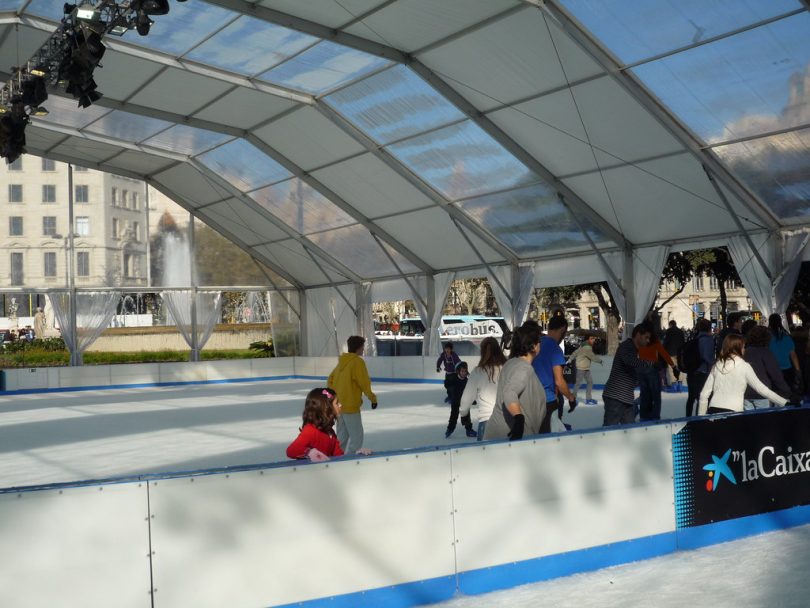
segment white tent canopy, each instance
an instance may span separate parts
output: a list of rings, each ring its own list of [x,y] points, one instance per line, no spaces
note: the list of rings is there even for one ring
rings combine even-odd
[[[687,3],[572,0],[258,0],[197,0],[171,4],[170,14],[157,16],[148,36],[105,37],[106,53],[94,76],[104,97],[85,110],[61,90],[50,90],[47,117],[34,117],[26,132],[30,153],[146,180],[286,279],[285,287],[308,292],[298,300],[308,354],[332,354],[354,330],[369,333],[368,305],[383,292],[409,293],[429,326],[437,323],[448,277],[461,270],[489,276],[504,315],[513,324],[525,318],[531,287],[609,280],[627,324],[638,322],[651,303],[669,250],[727,244],[756,305],[764,312],[783,308],[793,287],[810,219],[810,52],[808,4],[800,1]],[[40,47],[62,19],[62,2],[45,0],[0,0],[0,65],[11,66]]]

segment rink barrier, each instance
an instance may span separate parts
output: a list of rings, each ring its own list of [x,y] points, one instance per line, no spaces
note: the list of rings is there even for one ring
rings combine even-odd
[[[0,540],[0,605],[85,607],[280,606],[333,607],[409,606],[446,600],[457,593],[475,594],[648,558],[810,522],[810,507],[803,505],[705,525],[680,527],[676,524],[673,443],[692,423],[691,419],[560,434],[514,442],[500,441],[393,452],[314,463],[296,461],[5,489],[0,492],[0,519],[5,525]],[[745,417],[764,429],[798,425],[790,409],[700,420],[723,447],[726,429]]]
[[[321,381],[326,379],[336,364],[336,357],[282,357],[221,361],[150,363],[69,367],[21,368],[2,370],[5,389],[0,389],[4,395],[75,391],[123,389],[298,379]],[[395,382],[440,385],[444,383],[444,373],[435,373],[435,357],[371,357],[364,359],[373,382]],[[601,391],[610,369],[611,357],[603,357],[605,364],[598,370],[594,370],[594,388]]]

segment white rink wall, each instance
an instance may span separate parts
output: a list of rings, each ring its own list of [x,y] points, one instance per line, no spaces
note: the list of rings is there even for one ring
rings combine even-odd
[[[27,391],[136,385],[151,385],[190,382],[211,382],[288,377],[327,377],[337,362],[337,357],[281,357],[275,358],[190,362],[127,364],[71,367],[25,368],[3,370],[6,391]],[[405,357],[367,357],[366,364],[373,380],[431,381],[440,382],[444,377],[443,373],[435,373],[435,357]],[[594,384],[601,385],[606,381],[612,364],[612,357],[603,357],[603,365],[593,364],[592,369]],[[477,359],[466,359],[471,368],[477,364]]]
[[[553,436],[512,443],[487,443],[338,460],[318,464],[288,463],[279,466],[13,491],[0,494],[0,518],[7,532],[0,536],[0,605],[81,607],[108,606],[176,607],[265,606],[297,604],[328,597],[330,606],[416,605],[451,598],[456,592],[475,593],[670,552],[676,548],[670,436],[678,425],[662,424],[588,433]],[[595,560],[590,550],[602,551]]]

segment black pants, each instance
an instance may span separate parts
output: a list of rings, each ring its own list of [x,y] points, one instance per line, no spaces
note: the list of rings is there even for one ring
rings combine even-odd
[[[707,411],[707,414],[717,414],[734,413],[734,411],[729,409],[725,408],[710,406]]]
[[[694,372],[688,375],[688,398],[686,404],[686,416],[689,417],[693,415],[693,406],[697,405],[701,392],[708,378],[708,374],[701,372]],[[697,408],[695,408],[695,413],[697,413]]]
[[[451,393],[451,410],[446,433],[452,433],[456,428],[460,410],[460,400],[453,399],[452,390]],[[472,430],[471,414],[466,415],[461,417],[461,424],[468,430]]]
[[[547,434],[551,432],[551,418],[556,413],[561,418],[561,407],[557,399],[546,402],[546,412],[543,420],[540,426],[539,433],[542,434]]]

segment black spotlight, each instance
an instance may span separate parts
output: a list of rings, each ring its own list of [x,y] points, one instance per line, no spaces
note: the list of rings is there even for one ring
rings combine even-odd
[[[48,97],[44,78],[38,77],[29,78],[23,81],[21,86],[22,98],[22,104],[35,108],[42,104]]]
[[[139,35],[144,36],[148,35],[150,31],[151,26],[153,22],[149,17],[144,11],[139,11],[137,15],[136,22],[136,29]]]
[[[163,15],[169,13],[169,5],[168,0],[135,0],[130,6],[138,12],[142,12],[148,15]]]
[[[25,152],[25,129],[28,123],[28,117],[21,102],[12,103],[10,110],[0,116],[0,157],[5,158],[7,163],[11,164]]]
[[[87,107],[100,98],[101,94],[96,91],[97,86],[92,77],[93,71],[98,65],[106,50],[99,34],[91,30],[80,29],[75,33],[70,42],[70,53],[66,53],[59,67],[58,80],[67,82],[66,92],[74,96],[82,107]]]

